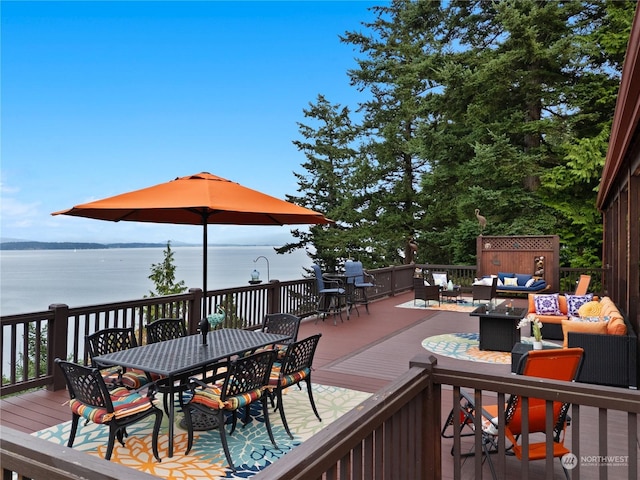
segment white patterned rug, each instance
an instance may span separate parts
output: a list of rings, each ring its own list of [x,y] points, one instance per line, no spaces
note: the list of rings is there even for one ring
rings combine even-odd
[[[437,301],[411,300],[395,306],[401,308],[420,309],[462,312],[471,312],[481,305],[480,302],[472,303],[472,297],[462,296],[456,301],[443,300],[439,305]],[[503,300],[494,300],[496,306],[504,302]]]

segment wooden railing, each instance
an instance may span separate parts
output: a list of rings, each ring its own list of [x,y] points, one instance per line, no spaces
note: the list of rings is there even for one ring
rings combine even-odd
[[[181,317],[185,319],[190,333],[195,333],[202,315],[203,293],[200,289],[192,289],[186,294],[146,298],[105,304],[71,308],[65,304],[54,304],[46,311],[4,316],[0,318],[0,376],[2,380],[0,396],[17,393],[33,388],[46,387],[54,390],[64,388],[64,381],[59,371],[53,368],[53,360],[58,357],[85,364],[89,363],[84,346],[84,337],[106,327],[134,327],[139,344],[145,343],[144,325],[154,319],[166,317]],[[205,303],[207,312],[214,312],[219,305],[226,311],[224,327],[245,328],[258,328],[266,313],[287,312],[303,317],[314,315],[317,299],[315,280],[311,278],[284,282],[275,281],[263,284],[211,291],[207,292]],[[475,266],[429,265],[392,266],[369,271],[375,276],[375,287],[368,289],[369,299],[388,297],[411,289],[415,267],[435,271],[446,271],[451,279],[465,290],[470,290],[475,274]],[[602,269],[561,269],[561,283],[568,285],[565,291],[572,291],[580,273],[592,274],[592,286],[601,287]]]
[[[0,376],[2,380],[0,396],[18,393],[29,389],[44,387],[55,390],[65,388],[65,383],[59,370],[54,368],[54,358],[63,358],[77,363],[88,364],[89,360],[84,343],[84,337],[104,328],[115,327],[133,327],[138,343],[145,344],[145,325],[154,319],[168,317],[184,317],[189,333],[196,333],[199,321],[202,317],[203,293],[200,289],[190,289],[188,293],[168,296],[154,297],[96,305],[73,307],[63,304],[52,304],[48,310],[0,317]],[[317,297],[315,280],[311,278],[284,282],[275,281],[263,284],[211,291],[207,292],[205,302],[207,313],[215,312],[219,305],[226,311],[223,327],[252,329],[260,327],[266,313],[287,312],[303,317],[314,315],[316,311]],[[370,289],[368,296],[372,299],[393,295],[411,288],[412,265],[376,269],[376,286]]]
[[[443,401],[457,405],[461,387],[470,392],[478,401],[475,408],[480,409],[482,400],[503,403],[508,393],[515,393],[525,399],[531,397],[545,399],[550,413],[552,401],[571,402],[571,439],[565,443],[577,459],[571,474],[575,480],[586,470],[582,460],[604,459],[602,464],[591,465],[600,478],[607,478],[609,470],[615,478],[638,479],[638,415],[640,411],[640,395],[637,391],[511,375],[490,375],[462,368],[454,369],[438,366],[434,357],[422,355],[413,359],[406,373],[268,467],[254,476],[255,480],[304,480],[312,478],[367,480],[395,479],[402,480],[438,480],[442,478],[443,462],[453,462],[453,479],[465,477],[480,478],[488,472],[482,455],[475,455],[471,462],[464,463],[460,455],[461,438],[458,432],[452,440],[443,440],[440,434]],[[144,480],[150,476],[131,469],[124,476],[119,466],[95,460],[85,454],[3,427],[0,431],[0,448],[4,478],[11,478],[12,473],[35,479],[82,478]],[[520,462],[519,468],[521,478],[529,478],[532,464],[542,462],[545,466],[547,479],[560,469],[559,461],[550,458],[536,462]],[[491,456],[499,478],[505,478],[507,457],[503,445],[498,453]],[[608,419],[618,415],[623,416],[626,427],[617,431],[614,437],[608,435]],[[598,439],[597,453],[585,450],[583,446],[587,435]],[[475,451],[481,451],[482,430],[477,423],[473,442],[476,446]],[[614,456],[622,464],[611,467],[605,462]],[[456,446],[453,457],[448,454],[452,444]]]

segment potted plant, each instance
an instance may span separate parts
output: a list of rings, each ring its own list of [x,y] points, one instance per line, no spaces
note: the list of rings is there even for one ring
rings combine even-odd
[[[525,317],[518,324],[517,328],[520,329],[526,325],[531,323],[531,331],[534,338],[533,347],[534,350],[542,350],[543,347],[541,329],[543,325],[541,321],[536,317]]]

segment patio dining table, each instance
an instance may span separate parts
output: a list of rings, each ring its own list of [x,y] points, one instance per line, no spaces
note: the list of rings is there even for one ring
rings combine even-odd
[[[169,388],[169,423],[168,456],[173,457],[173,439],[175,412],[173,396],[190,376],[224,359],[238,355],[287,340],[289,336],[241,329],[221,329],[208,332],[206,345],[202,343],[202,335],[198,334],[146,345],[94,357],[97,363],[138,369],[165,377]]]

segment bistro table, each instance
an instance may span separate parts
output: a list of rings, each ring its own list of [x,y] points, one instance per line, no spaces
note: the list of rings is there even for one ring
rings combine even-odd
[[[445,301],[457,303],[459,298],[461,297],[461,288],[458,286],[450,290],[445,287],[440,288],[440,293],[441,301]]]
[[[213,365],[223,359],[242,354],[269,345],[279,343],[290,338],[289,336],[241,329],[221,329],[208,332],[206,346],[202,341],[202,335],[198,334],[146,345],[98,356],[93,359],[97,363],[138,369],[165,377],[170,390],[168,456],[173,457],[173,439],[175,408],[173,399],[174,393],[181,388],[180,383],[176,388],[175,381],[182,383],[191,375],[198,372],[204,367]]]
[[[518,323],[526,314],[527,309],[507,306],[500,306],[492,308],[488,305],[482,305],[474,310],[470,315],[479,317],[479,350],[485,350],[511,352],[515,343],[519,342],[521,337],[520,331],[517,327]]]

